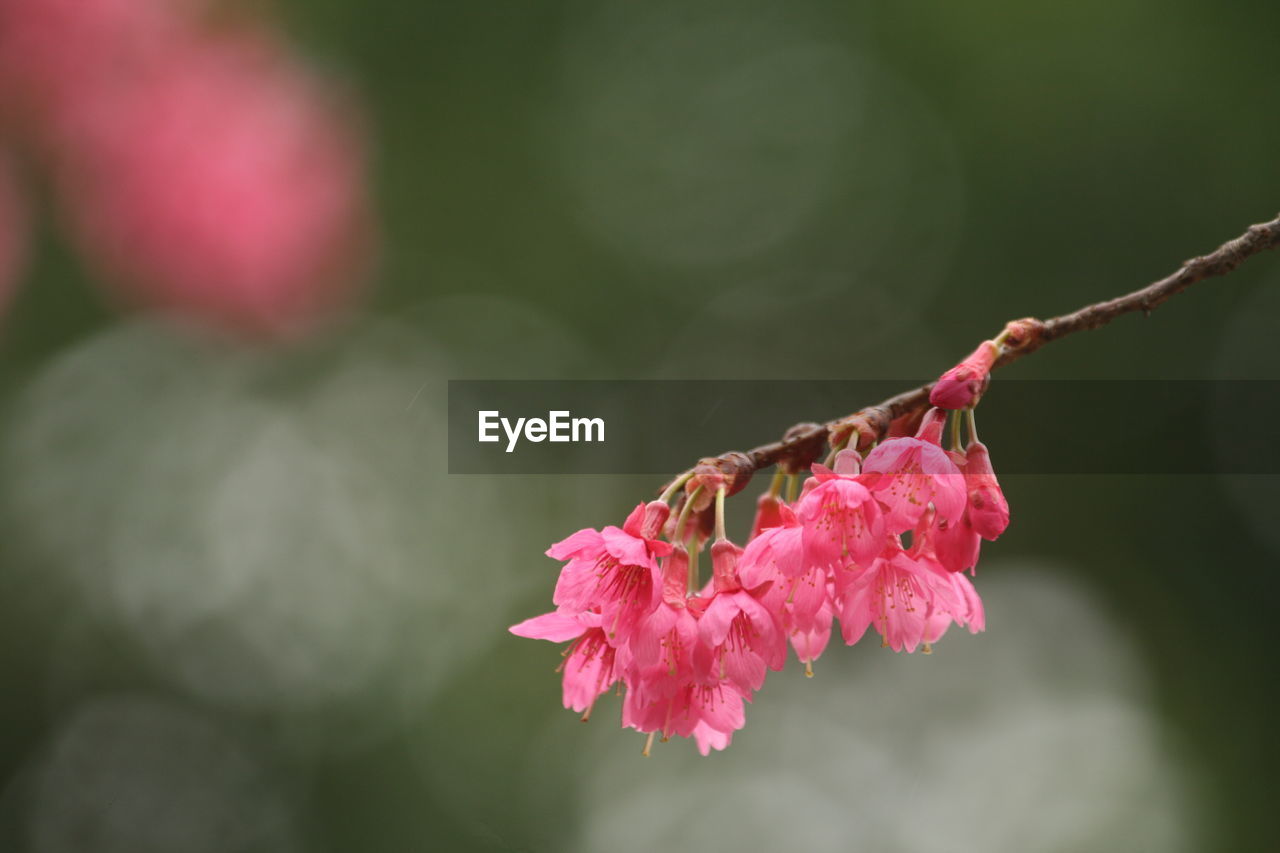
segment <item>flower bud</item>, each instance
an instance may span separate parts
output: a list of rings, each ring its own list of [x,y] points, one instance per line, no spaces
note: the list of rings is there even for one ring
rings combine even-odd
[[[756,511],[749,539],[753,539],[766,529],[779,526],[783,523],[781,508],[782,500],[776,495],[769,493],[764,493],[758,498]]]
[[[662,589],[661,593],[662,601],[671,606],[684,606],[688,581],[689,559],[688,553],[682,545],[676,544],[669,555],[662,560]]]
[[[670,515],[670,506],[663,500],[654,500],[646,504],[641,529],[641,536],[646,539],[656,538],[664,528]]]
[[[926,412],[916,433],[916,438],[936,445],[940,445],[942,433],[947,417],[947,412],[940,408],[935,407]]]
[[[732,592],[741,588],[737,573],[737,566],[742,549],[728,540],[718,539],[711,545],[711,552],[713,568],[714,587],[716,592]]]
[[[935,384],[930,394],[930,402],[935,406],[952,410],[968,408],[976,404],[986,387],[991,369],[999,349],[993,341],[984,341],[972,354],[942,375]]]
[[[1009,522],[1009,507],[996,478],[986,446],[975,440],[966,450],[967,462],[964,468],[968,493],[967,515],[974,531],[987,540],[995,540],[1004,532]]]
[[[862,456],[855,450],[846,448],[836,454],[832,469],[835,474],[843,476],[857,476],[861,471]]]

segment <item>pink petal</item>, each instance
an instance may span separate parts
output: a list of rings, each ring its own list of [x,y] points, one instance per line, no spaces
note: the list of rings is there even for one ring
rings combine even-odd
[[[579,636],[587,629],[576,617],[559,611],[552,612],[528,619],[509,628],[510,632],[518,636],[535,639],[542,639],[554,642],[563,642]]]
[[[585,528],[554,544],[546,551],[546,555],[557,560],[564,560],[586,551],[603,550],[603,539],[599,531],[591,528]]]

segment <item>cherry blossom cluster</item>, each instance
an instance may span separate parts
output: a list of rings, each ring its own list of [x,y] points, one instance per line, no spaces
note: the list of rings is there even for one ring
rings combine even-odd
[[[978,441],[971,408],[983,390],[998,344],[988,342],[934,385],[934,405],[966,407],[965,413],[932,407],[914,424],[897,421],[884,440],[860,452],[857,432],[837,439],[827,465],[810,463],[802,486],[788,498],[780,494],[783,472],[759,499],[750,535],[742,547],[725,535],[725,499],[737,484],[713,466],[702,465],[672,482],[660,499],[638,505],[621,526],[580,530],[547,550],[547,555],[564,562],[553,597],[556,610],[512,626],[512,634],[568,644],[562,665],[564,705],[589,718],[597,699],[614,687],[623,694],[622,725],[649,734],[646,755],[655,737],[693,737],[702,753],[725,748],[745,720],[745,705],[793,652],[808,673],[827,647],[837,621],[845,644],[854,644],[871,630],[893,651],[927,651],[953,624],[975,633],[986,628],[982,603],[966,572],[975,570],[982,541],[1000,537],[1010,516],[985,445]],[[699,575],[699,553],[710,551],[710,579]],[[949,449],[941,444],[947,417],[954,417]],[[969,441],[962,447],[962,418],[968,417]]]
[[[0,0],[0,142],[22,156],[0,155],[0,294],[13,290],[24,245],[25,203],[15,180],[17,160],[50,176],[50,190],[89,269],[126,301],[243,331],[274,334],[306,329],[349,302],[368,267],[371,243],[361,129],[347,100],[309,70],[258,16],[231,13],[219,0]]]

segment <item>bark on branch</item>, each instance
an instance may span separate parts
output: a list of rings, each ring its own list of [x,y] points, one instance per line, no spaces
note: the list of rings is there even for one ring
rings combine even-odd
[[[1207,254],[1186,260],[1176,272],[1126,295],[1082,307],[1077,311],[1042,321],[1032,318],[1009,322],[1002,334],[1002,351],[993,369],[1013,362],[1055,340],[1085,330],[1096,329],[1125,314],[1141,311],[1148,314],[1168,299],[1205,279],[1225,275],[1256,254],[1280,247],[1280,216],[1268,222],[1250,226],[1245,233]],[[792,472],[801,471],[822,455],[829,443],[848,439],[863,449],[883,437],[892,421],[921,413],[929,406],[930,382],[828,423],[801,423],[790,428],[781,440],[757,447],[745,453],[733,452],[701,460],[699,469],[719,471],[733,492],[740,490],[757,470],[777,464]]]

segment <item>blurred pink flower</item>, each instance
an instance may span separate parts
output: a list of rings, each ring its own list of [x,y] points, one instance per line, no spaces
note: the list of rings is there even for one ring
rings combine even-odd
[[[350,111],[326,87],[264,37],[242,37],[186,43],[126,79],[96,85],[67,118],[68,132],[55,151],[62,169],[60,191],[83,248],[107,279],[135,301],[252,332],[283,333],[308,328],[345,304],[369,262],[370,231],[361,137]]]
[[[59,114],[70,103],[90,96],[104,80],[130,73],[179,41],[185,41],[192,25],[208,4],[208,0],[0,0],[0,100],[6,109],[56,123]]]

